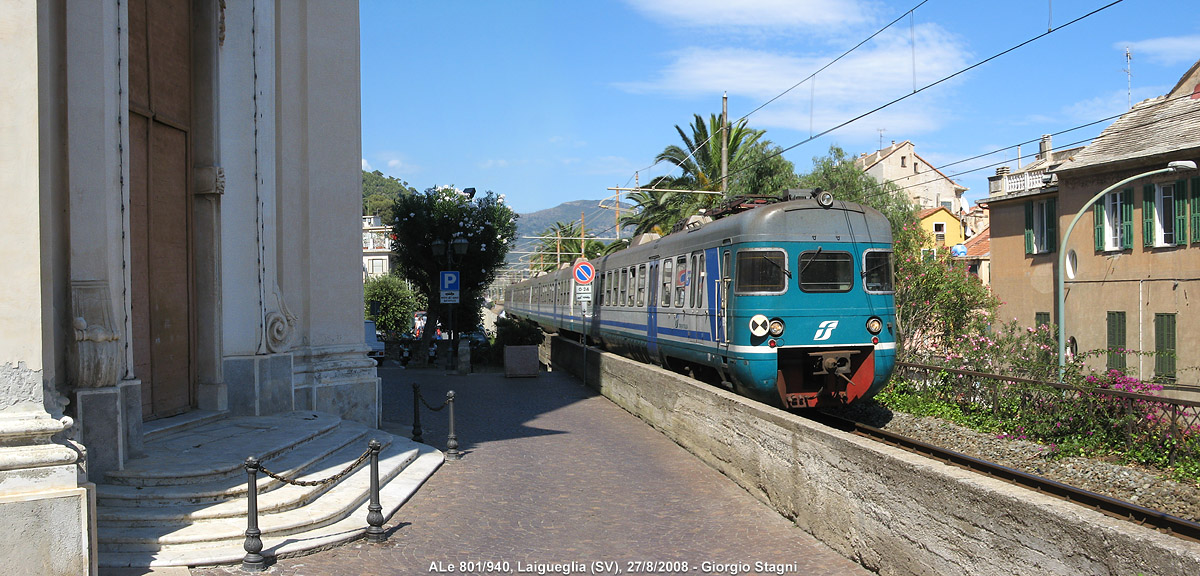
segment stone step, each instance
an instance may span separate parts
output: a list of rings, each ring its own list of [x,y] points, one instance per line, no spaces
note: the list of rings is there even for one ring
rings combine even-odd
[[[201,520],[234,517],[244,519],[246,515],[246,487],[243,479],[238,490],[228,489],[224,498],[213,498],[180,492],[188,486],[164,486],[151,489],[138,489],[125,486],[109,487],[142,494],[144,500],[156,503],[127,506],[99,505],[97,513],[101,535],[109,532],[109,527],[153,526],[168,530]],[[301,470],[291,470],[279,467],[275,461],[263,462],[266,468],[289,479],[308,481],[320,481],[339,473],[356,460],[367,449],[366,428],[356,424],[351,431],[356,440],[305,464]],[[331,489],[334,485],[312,486],[298,486],[282,483],[259,473],[258,509],[261,515],[285,511],[306,505]],[[372,437],[378,438],[383,445],[380,456],[381,462],[396,450],[406,449],[410,460],[417,455],[413,446],[396,446],[392,444],[393,437],[374,430]],[[261,490],[266,481],[270,481],[273,489],[269,491]],[[358,473],[368,464],[364,461],[354,473]],[[381,482],[385,471],[381,469]]]
[[[179,507],[216,502],[244,496],[246,492],[246,474],[243,466],[240,473],[231,477],[183,484],[153,486],[153,490],[142,486],[99,484],[96,488],[98,506],[101,520],[121,507]],[[335,452],[350,447],[358,451],[354,456],[366,449],[368,428],[360,423],[342,422],[339,426],[301,445],[302,449],[289,450],[264,463],[270,470],[290,478],[302,473]],[[281,483],[264,475],[260,475],[257,484],[260,495],[278,488]]]
[[[143,487],[206,483],[245,477],[244,460],[252,454],[261,460],[271,460],[286,452],[299,449],[306,443],[337,427],[342,421],[336,416],[315,412],[292,412],[287,414],[249,418],[225,418],[207,421],[195,426],[167,431],[144,443],[146,457],[129,461],[123,470],[108,472],[105,477],[108,484]]]
[[[204,425],[228,417],[228,412],[219,411],[193,410],[173,417],[159,419],[143,423],[143,441],[148,442],[171,433],[182,431]]]
[[[356,505],[341,508],[340,514],[328,510],[339,507],[325,501],[332,495],[332,491],[308,507],[282,514],[274,514],[259,518],[265,557],[286,557],[326,548],[361,537],[367,528],[366,519],[369,496],[360,497]],[[243,548],[245,523],[244,517],[240,522],[233,519],[207,520],[197,524],[204,526],[196,530],[213,530],[213,538],[205,540],[188,533],[189,538],[174,538],[175,534],[161,534],[154,539],[158,544],[141,543],[139,548],[121,548],[110,542],[108,551],[102,542],[99,564],[108,567],[133,566],[197,566],[238,563],[246,555]],[[408,451],[397,448],[394,454],[381,458],[381,501],[383,517],[390,518],[444,461],[442,453],[428,446],[414,443],[404,438],[393,438],[392,444],[416,450],[415,458],[392,479],[384,483],[384,467],[396,467],[395,460],[404,458]],[[331,521],[319,521],[321,516],[339,516]],[[354,474],[369,483],[370,476]],[[309,520],[300,520],[299,515],[309,516]],[[299,524],[306,524],[305,529],[295,529]]]
[[[227,503],[236,510],[240,505],[240,515],[200,519],[189,523],[173,523],[148,526],[117,527],[111,524],[99,527],[99,548],[101,552],[116,551],[151,551],[174,545],[192,545],[210,543],[241,544],[247,524],[244,499]],[[363,465],[328,490],[318,499],[303,507],[291,507],[271,513],[260,511],[258,522],[261,532],[279,536],[292,535],[340,521],[369,497],[369,466]],[[396,449],[380,457],[380,483],[385,483],[398,474],[415,458],[415,445],[408,440],[409,450]]]

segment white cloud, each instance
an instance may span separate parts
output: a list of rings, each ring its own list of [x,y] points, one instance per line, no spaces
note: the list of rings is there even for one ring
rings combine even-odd
[[[816,78],[797,87],[752,116],[749,123],[756,128],[780,127],[807,132],[819,133],[913,91],[955,72],[968,65],[969,54],[959,39],[934,23],[916,27],[916,71],[908,29],[886,32],[819,74]],[[685,97],[719,94],[724,90],[765,103],[833,60],[834,55],[793,55],[746,49],[691,48],[673,53],[673,61],[663,69],[656,80],[618,84],[619,88],[634,93],[653,93]],[[902,103],[889,107],[841,130],[837,133],[854,132],[860,136],[873,133],[881,126],[896,134],[912,134],[936,129],[944,118],[946,107],[937,104],[946,98],[946,85],[941,85]]]
[[[509,161],[501,159],[489,159],[476,165],[482,169],[505,168],[509,166]]]
[[[420,170],[418,166],[409,163],[403,159],[398,157],[394,157],[386,161],[386,164],[392,174],[409,174],[417,172]]]
[[[840,28],[869,21],[874,8],[872,3],[855,0],[742,0],[735,2],[727,0],[627,0],[631,7],[653,19],[668,25],[709,28],[806,29],[818,31],[832,27]]]
[[[368,161],[364,158],[361,161],[362,170],[367,171],[373,171],[373,169]]]
[[[1137,62],[1143,57],[1152,63],[1167,66],[1174,66],[1182,64],[1191,65],[1195,60],[1196,56],[1200,51],[1200,35],[1154,38],[1137,41],[1125,41],[1114,43],[1113,48],[1123,51],[1128,46],[1132,54],[1134,70],[1136,79]]]

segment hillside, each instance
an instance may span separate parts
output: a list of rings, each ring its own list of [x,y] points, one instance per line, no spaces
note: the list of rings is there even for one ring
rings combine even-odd
[[[615,237],[615,214],[613,210],[599,207],[601,200],[578,200],[561,204],[554,207],[520,215],[518,222],[518,244],[524,244],[533,240],[523,240],[522,237],[535,236],[559,222],[578,222],[583,214],[585,228],[588,233],[608,237]],[[630,204],[622,203],[622,212],[631,208]],[[605,200],[605,206],[612,206],[612,200]]]

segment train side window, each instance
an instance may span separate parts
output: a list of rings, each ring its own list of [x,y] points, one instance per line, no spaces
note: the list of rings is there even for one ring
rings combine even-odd
[[[687,266],[687,256],[679,256],[676,262],[675,291],[675,307],[684,307],[686,299],[687,288],[691,280]]]
[[[863,273],[864,289],[869,293],[894,293],[893,274],[893,252],[882,250],[869,250],[864,253]]]
[[[647,265],[643,264],[638,266],[637,271],[637,280],[638,278],[637,288],[636,307],[642,307],[647,303],[645,298],[648,280],[647,269]]]
[[[698,256],[697,264],[693,268],[693,275],[696,277],[693,283],[693,306],[697,308],[704,308],[706,304],[705,301],[705,290],[707,281],[706,260],[706,255],[701,252]]]
[[[623,269],[619,271],[620,277],[618,302],[616,304],[623,306],[627,305],[628,269]]]
[[[626,301],[626,305],[630,307],[634,306],[636,297],[637,275],[637,271],[636,266],[632,266],[628,269],[629,287]]]
[[[851,255],[846,252],[836,252],[816,250],[801,253],[799,260],[800,271],[799,276],[799,284],[801,289],[806,292],[847,292],[851,289],[853,281],[853,264]]]
[[[734,293],[784,293],[787,288],[787,279],[790,275],[787,269],[788,264],[785,251],[776,249],[744,249],[736,253]]]
[[[673,260],[667,258],[662,261],[661,284],[661,307],[670,307],[671,303],[673,271]]]

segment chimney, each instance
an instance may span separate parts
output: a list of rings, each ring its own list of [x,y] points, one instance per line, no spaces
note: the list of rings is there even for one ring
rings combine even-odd
[[[996,169],[996,176],[1004,176],[1009,174],[1011,170],[1009,166],[1001,166]]]
[[[1049,160],[1052,150],[1051,139],[1051,135],[1042,135],[1039,147],[1039,159],[1044,160]]]

